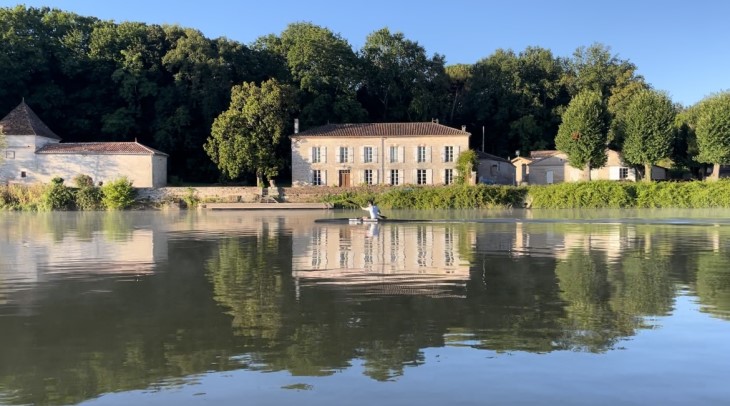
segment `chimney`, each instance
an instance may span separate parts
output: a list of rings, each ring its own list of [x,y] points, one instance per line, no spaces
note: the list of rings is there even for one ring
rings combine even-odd
[[[297,134],[299,131],[299,120],[300,119],[296,118],[294,120],[294,134]]]
[[[461,128],[462,131],[465,132],[466,132],[466,125],[462,125]]]

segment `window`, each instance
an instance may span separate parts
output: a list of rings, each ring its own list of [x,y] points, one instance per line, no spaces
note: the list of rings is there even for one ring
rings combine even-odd
[[[369,169],[366,169],[364,172],[364,183],[368,185],[372,185],[373,183],[373,170]]]
[[[444,183],[448,185],[453,183],[453,169],[446,169],[444,173]]]
[[[368,163],[372,163],[373,161],[373,147],[367,146],[363,148],[363,162]]]
[[[312,184],[315,185],[322,185],[323,183],[322,181],[321,170],[313,170],[312,173]]]
[[[422,162],[426,162],[426,147],[424,146],[418,146],[417,149],[417,162],[422,163]]]
[[[393,163],[399,162],[398,153],[398,151],[399,147],[395,146],[391,146],[390,149],[390,162]]]
[[[312,147],[312,163],[320,163],[321,161],[321,148],[319,147]]]
[[[337,162],[344,163],[349,162],[349,148],[347,147],[340,147],[339,150],[339,161]]]
[[[7,150],[5,152],[5,158],[10,159],[15,159],[15,151],[11,151]]]
[[[417,172],[417,184],[419,185],[423,185],[427,184],[427,171],[424,169],[418,169]]]
[[[390,184],[393,185],[399,185],[400,183],[399,170],[390,170]]]
[[[628,178],[628,174],[629,168],[623,167],[619,169],[619,178],[620,180],[624,180]]]
[[[454,162],[454,147],[452,146],[446,146],[444,150],[444,162]]]

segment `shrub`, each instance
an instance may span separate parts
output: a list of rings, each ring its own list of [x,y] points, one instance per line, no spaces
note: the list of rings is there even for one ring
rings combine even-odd
[[[76,207],[81,210],[96,210],[102,208],[102,193],[100,189],[92,185],[93,186],[83,187],[76,191],[75,198]]]
[[[94,185],[93,179],[90,176],[82,174],[80,174],[73,178],[74,184],[75,184],[77,188],[81,189],[87,187],[93,187]]]
[[[196,194],[196,190],[192,187],[188,187],[187,190],[186,194],[182,197],[182,199],[185,203],[187,208],[193,208],[197,207],[197,206],[200,201]]]
[[[74,197],[70,189],[63,184],[64,180],[61,178],[57,177],[52,179],[50,184],[45,187],[41,197],[40,209],[51,211],[52,210],[67,210],[73,207],[74,201]]]
[[[130,207],[134,202],[136,191],[132,186],[132,182],[125,177],[106,183],[101,187],[102,199],[103,206],[110,210],[121,210]]]

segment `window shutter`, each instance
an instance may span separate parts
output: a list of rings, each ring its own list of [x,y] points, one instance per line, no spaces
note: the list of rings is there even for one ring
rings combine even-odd
[[[441,150],[441,162],[445,162],[446,152],[446,147],[443,147]]]
[[[615,166],[611,166],[610,168],[609,166],[609,180],[619,180],[620,178],[620,167]]]
[[[376,163],[378,162],[378,151],[377,147],[373,147],[372,149],[373,155],[373,162]]]
[[[363,146],[360,148],[361,152],[361,162],[366,162],[366,148],[367,147]]]
[[[354,147],[349,147],[348,150],[348,162],[353,163],[355,162],[354,158]]]
[[[415,147],[414,148],[414,154],[413,152],[414,161],[412,162],[418,162],[419,160],[419,156],[418,151],[419,153],[419,147],[417,146]]]
[[[426,184],[430,185],[433,184],[432,173],[432,169],[427,169],[426,172]]]
[[[327,171],[323,170],[320,172],[321,176],[321,182],[323,186],[327,186],[327,175],[326,177]]]
[[[373,184],[379,184],[379,171],[377,170],[373,170]]]
[[[392,181],[391,172],[386,172],[388,173],[384,174],[386,178],[385,181],[386,184],[391,185],[392,185]]]
[[[426,147],[426,162],[432,162],[432,147],[428,146],[430,147]]]
[[[327,148],[323,146],[324,147],[320,147],[320,162],[322,163],[326,163],[327,161]]]
[[[310,163],[314,162],[315,151],[315,147],[312,147],[310,152],[310,156],[309,161],[306,160],[306,158],[305,158],[305,162],[311,162]]]
[[[342,153],[342,148],[344,147],[338,147],[336,151],[336,163],[341,163]]]
[[[403,163],[404,161],[405,163],[405,147],[400,147],[399,155],[400,153],[399,162]]]
[[[460,153],[460,146],[455,146],[454,149],[454,154],[453,161],[456,162]]]
[[[418,184],[418,174],[417,169],[413,169],[415,170],[412,170],[412,183],[414,184]]]
[[[442,169],[441,172],[441,179],[443,184],[447,184],[446,180],[447,180],[446,174],[447,170],[448,169]]]

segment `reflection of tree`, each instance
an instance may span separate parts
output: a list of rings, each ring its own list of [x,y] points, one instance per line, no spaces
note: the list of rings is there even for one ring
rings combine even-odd
[[[255,339],[275,340],[282,326],[282,310],[279,302],[282,292],[282,276],[271,265],[271,260],[281,255],[278,237],[258,239],[254,238],[231,239],[222,241],[217,253],[205,264],[214,288],[215,300],[229,308],[229,312],[233,317],[233,325],[238,335]]]
[[[577,349],[582,349],[593,352],[605,351],[617,341],[618,337],[628,335],[622,319],[615,314],[610,307],[609,302],[611,292],[607,277],[607,268],[605,263],[581,250],[572,250],[565,261],[558,263],[555,272],[558,278],[561,291],[561,296],[566,303],[565,309],[567,313],[564,329],[564,336],[561,340],[561,345],[566,348]]]
[[[639,316],[647,316],[651,315],[658,316],[668,314],[671,310],[674,294],[673,285],[669,277],[670,264],[669,257],[652,250],[649,254],[638,252],[628,253],[621,262],[621,270],[611,280],[613,287],[612,308],[621,314],[625,315],[629,324],[634,324],[631,320]]]
[[[702,310],[722,319],[730,320],[730,270],[728,267],[729,258],[726,254],[708,252],[700,254],[697,260],[697,275],[696,290],[703,308]]]

